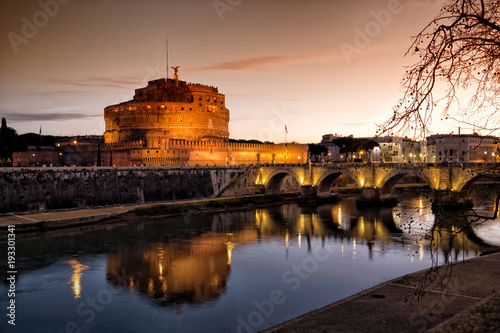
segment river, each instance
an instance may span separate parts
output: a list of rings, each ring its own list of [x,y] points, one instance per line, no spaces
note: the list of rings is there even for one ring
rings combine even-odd
[[[294,204],[237,212],[162,218],[119,225],[93,226],[80,230],[58,230],[34,234],[19,234],[16,238],[16,263],[17,273],[15,286],[16,326],[9,325],[3,313],[0,328],[4,332],[256,332],[326,305],[388,280],[435,265],[474,257],[500,243],[499,220],[463,229],[454,216],[439,228],[433,228],[436,218],[431,211],[429,194],[424,191],[401,191],[399,204],[392,208],[356,209],[355,199],[344,199],[341,203],[316,206],[302,206]],[[0,308],[6,313],[8,288],[6,270],[2,269]],[[491,215],[493,207],[491,200],[482,200],[478,212]],[[6,239],[0,242],[0,263],[6,268]]]

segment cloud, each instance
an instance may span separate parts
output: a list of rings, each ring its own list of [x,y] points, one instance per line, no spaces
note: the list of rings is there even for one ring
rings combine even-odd
[[[125,86],[133,85],[135,86],[144,79],[137,76],[133,76],[113,77],[111,78],[107,77],[89,76],[81,79],[64,79],[56,78],[46,79],[40,80],[48,83],[66,85],[81,87],[86,87],[117,88],[122,88]]]
[[[254,118],[233,118],[232,117],[231,122],[246,121],[255,121],[268,120],[273,118],[271,117],[256,117]]]
[[[373,125],[376,123],[372,122],[347,122],[349,123],[344,123],[341,125],[350,126],[356,127],[361,126]]]
[[[302,54],[287,56],[263,56],[220,62],[213,65],[194,69],[193,71],[213,71],[218,70],[239,71],[260,70],[266,67],[271,67],[296,64],[304,63],[336,61],[342,59],[333,53],[327,52],[318,52],[320,53]]]
[[[1,112],[1,116],[6,118],[9,121],[15,122],[18,121],[61,121],[82,119],[89,118],[93,118],[102,117],[101,113],[95,115],[81,112],[67,113],[46,112],[28,113]]]

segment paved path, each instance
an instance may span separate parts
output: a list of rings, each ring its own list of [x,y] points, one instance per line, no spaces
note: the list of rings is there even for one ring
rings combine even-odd
[[[451,266],[438,268],[433,275],[426,278],[427,270],[408,275],[382,284],[264,331],[265,333],[278,332],[407,332],[424,332],[429,331],[434,333],[449,332],[500,332],[500,293],[498,293],[500,286],[500,253],[495,253],[464,261]],[[427,283],[422,297],[418,297],[419,293],[418,286],[423,282]],[[444,285],[437,283],[445,281]]]
[[[157,202],[141,204],[123,205],[83,209],[77,209],[61,210],[42,213],[6,214],[0,215],[0,232],[6,229],[8,225],[12,225],[16,226],[16,231],[37,231],[49,228],[59,228],[84,224],[94,223],[106,218],[121,215],[139,207],[145,207],[160,204],[170,204],[189,203],[202,202],[214,200],[223,200],[231,197],[225,197],[223,198],[212,198],[194,199],[177,201]]]

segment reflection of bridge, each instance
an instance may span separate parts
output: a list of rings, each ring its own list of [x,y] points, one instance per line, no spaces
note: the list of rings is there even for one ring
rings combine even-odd
[[[480,164],[476,163],[460,164],[380,164],[373,164],[356,164],[286,165],[270,165],[256,166],[251,174],[253,178],[251,183],[264,188],[266,194],[282,193],[284,179],[291,178],[300,186],[302,195],[323,197],[330,195],[330,190],[334,181],[341,175],[346,175],[352,179],[361,190],[362,199],[379,199],[390,196],[393,187],[398,180],[408,174],[416,175],[428,184],[433,191],[444,193],[458,193],[469,188],[473,182],[483,176],[485,172],[494,168],[498,169],[499,164]]]

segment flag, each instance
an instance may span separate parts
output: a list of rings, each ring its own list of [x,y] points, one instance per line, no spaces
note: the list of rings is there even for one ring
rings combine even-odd
[[[285,125],[285,132],[287,135],[288,132],[286,124]]]

